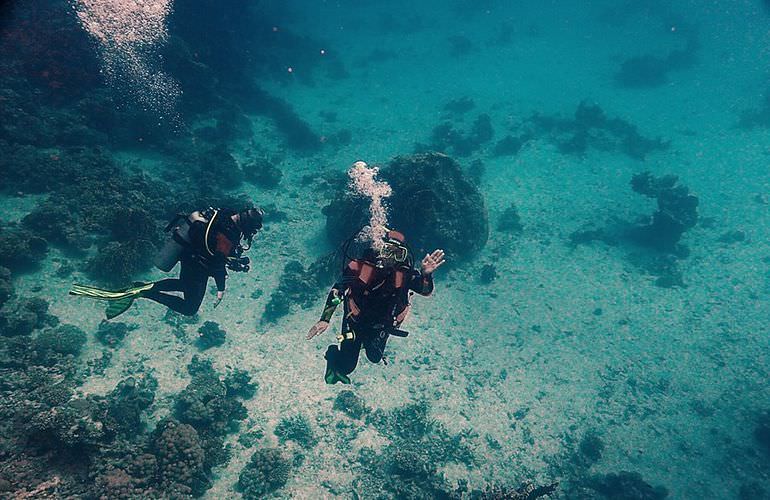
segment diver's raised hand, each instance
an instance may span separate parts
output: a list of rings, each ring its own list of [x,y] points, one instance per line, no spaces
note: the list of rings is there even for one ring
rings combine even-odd
[[[310,329],[306,336],[306,340],[310,340],[316,336],[326,331],[329,326],[329,322],[325,321],[319,321]]]
[[[421,270],[423,274],[431,274],[442,265],[445,263],[445,254],[443,250],[438,249],[427,255],[423,259],[421,265]]]

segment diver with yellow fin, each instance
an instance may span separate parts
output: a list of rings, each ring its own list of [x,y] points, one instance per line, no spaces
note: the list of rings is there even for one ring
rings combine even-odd
[[[188,214],[178,214],[168,225],[165,230],[170,233],[170,237],[156,258],[155,266],[165,272],[171,271],[180,262],[179,278],[147,283],[136,282],[133,286],[113,291],[79,284],[73,285],[70,294],[108,301],[106,315],[109,320],[128,310],[137,298],[145,298],[159,303],[183,315],[191,316],[197,313],[205,296],[209,278],[213,277],[217,287],[216,307],[223,299],[226,287],[227,270],[238,272],[249,272],[249,258],[242,255],[248,250],[256,233],[262,228],[264,212],[259,208],[249,208],[239,211],[209,208]],[[166,292],[182,292],[182,297]],[[240,242],[245,239],[245,245]]]
[[[350,259],[343,271],[341,280],[334,285],[329,293],[320,319],[309,331],[305,339],[309,340],[325,331],[338,305],[342,302],[344,311],[341,332],[338,336],[338,344],[329,345],[325,355],[327,362],[325,380],[327,384],[351,383],[349,376],[357,365],[361,348],[365,349],[367,358],[375,364],[384,359],[384,352],[387,340],[390,335],[405,337],[409,333],[398,329],[409,313],[411,291],[428,297],[434,289],[433,272],[446,262],[443,250],[438,250],[426,255],[422,261],[420,270],[414,269],[414,260],[403,235],[399,231],[389,230],[385,235],[382,242],[365,250],[361,258]]]

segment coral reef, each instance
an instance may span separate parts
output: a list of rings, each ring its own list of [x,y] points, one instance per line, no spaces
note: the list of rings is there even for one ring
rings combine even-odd
[[[205,460],[206,455],[201,438],[193,426],[178,422],[172,419],[167,419],[160,422],[155,429],[152,441],[152,448],[157,459],[158,476],[162,490],[184,494],[191,494],[200,495],[208,486],[210,480],[207,476]]]
[[[496,226],[496,229],[501,232],[506,232],[515,234],[519,234],[523,232],[523,227],[518,209],[515,203],[512,203],[501,215]]]
[[[279,184],[284,173],[270,161],[263,158],[259,158],[248,164],[243,167],[244,175],[246,181],[265,189],[275,189]]]
[[[380,170],[379,177],[389,183],[394,193],[389,199],[390,207],[389,221],[391,226],[403,232],[412,248],[419,253],[439,248],[445,249],[450,257],[456,259],[470,258],[485,246],[489,233],[489,224],[484,199],[477,187],[469,180],[457,162],[444,155],[436,153],[428,153],[396,158]],[[327,235],[334,244],[339,244],[367,223],[368,217],[366,200],[351,197],[344,192],[339,192],[325,209]]]
[[[274,322],[289,313],[292,306],[309,307],[318,300],[318,291],[328,284],[323,281],[323,276],[318,267],[318,263],[312,265],[306,269],[300,261],[291,261],[285,265],[278,287],[272,293],[264,311],[262,319],[266,322]]]
[[[339,392],[335,399],[333,406],[334,410],[343,412],[353,419],[357,419],[359,420],[366,416],[371,410],[366,405],[362,398],[352,391],[350,390],[344,390]]]
[[[216,322],[206,321],[198,330],[198,336],[196,344],[200,350],[205,350],[223,345],[226,338],[226,333]]]
[[[761,106],[756,109],[749,109],[742,111],[739,117],[738,127],[748,130],[756,128],[770,128],[770,92],[766,92],[763,100]]]
[[[236,368],[225,376],[224,382],[226,389],[226,397],[238,397],[244,399],[250,399],[256,394],[257,388],[257,384],[251,382],[252,378],[250,374],[245,370]]]
[[[639,473],[622,471],[616,474],[612,473],[591,478],[588,482],[588,487],[593,490],[599,493],[605,498],[612,500],[632,499],[645,500],[661,500],[668,497],[668,491],[663,487],[659,486],[655,487],[644,481]]]
[[[451,489],[437,469],[448,463],[473,464],[474,456],[466,441],[467,435],[451,435],[441,424],[430,418],[428,405],[424,403],[416,403],[397,408],[389,412],[376,410],[369,415],[366,420],[369,425],[383,433],[391,442],[378,454],[369,448],[362,448],[359,455],[359,465],[363,475],[354,481],[354,486],[364,492],[378,493],[384,491],[397,498],[444,498],[450,495]]]
[[[53,328],[47,328],[40,331],[33,339],[32,346],[38,362],[44,365],[49,366],[58,362],[60,356],[72,356],[77,357],[81,352],[87,340],[87,335],[84,331],[77,327],[72,325],[63,324]]]
[[[416,148],[421,151],[433,150],[448,153],[453,153],[461,157],[467,157],[479,149],[493,138],[494,132],[489,115],[485,114],[481,114],[476,119],[467,133],[457,130],[451,122],[445,122],[437,126],[433,129],[429,146],[419,145]]]
[[[294,441],[303,448],[308,449],[312,448],[319,442],[313,431],[307,418],[304,415],[298,414],[285,417],[279,422],[273,433],[278,437],[280,443],[283,444],[289,441]]]
[[[102,321],[99,325],[96,334],[96,338],[104,345],[111,348],[115,348],[119,347],[125,337],[132,331],[137,329],[138,325],[122,323],[114,321],[110,322],[106,321]]]
[[[114,429],[126,435],[140,431],[143,427],[140,415],[152,405],[158,385],[157,380],[151,375],[139,378],[130,377],[120,381],[107,397],[108,405],[108,414],[114,422]]]
[[[647,172],[633,176],[631,183],[633,190],[638,193],[657,200],[659,209],[641,223],[631,223],[623,221],[612,221],[604,228],[588,228],[577,230],[570,235],[570,241],[573,246],[599,241],[611,246],[623,246],[629,250],[627,257],[632,264],[656,277],[655,285],[666,288],[686,286],[677,260],[688,257],[690,250],[679,242],[685,232],[695,226],[698,220],[698,198],[691,194],[686,186],[678,184],[678,177],[671,175],[656,177]]]
[[[0,266],[0,311],[6,302],[13,297],[14,293],[14,287],[12,281],[11,273],[9,269]]]
[[[35,330],[48,326],[56,326],[58,323],[58,319],[48,313],[48,302],[40,298],[18,298],[18,299],[5,305],[0,311],[0,332],[5,336],[23,336],[28,335]]]
[[[509,156],[514,156],[519,153],[519,152],[525,144],[533,138],[529,132],[524,132],[519,136],[507,135],[498,141],[493,148],[492,155],[496,157]]]
[[[239,477],[238,487],[244,498],[248,500],[253,500],[263,498],[267,495],[280,489],[287,483],[291,469],[291,463],[279,448],[259,448],[252,456],[249,462],[242,470]]]
[[[650,54],[631,57],[622,62],[619,70],[615,76],[615,81],[618,86],[624,88],[651,88],[665,85],[669,80],[669,73],[689,69],[696,63],[699,43],[693,34],[689,34],[685,47],[681,49],[671,51],[668,55],[662,57]]]
[[[109,242],[100,247],[96,255],[87,262],[86,269],[91,276],[98,281],[112,285],[124,285],[140,272],[145,271],[149,269],[156,251],[155,247],[145,241],[139,240],[125,243]]]
[[[608,118],[599,106],[584,101],[579,104],[572,119],[535,113],[529,120],[538,135],[546,135],[555,144],[559,151],[565,154],[572,154],[583,155],[591,148],[603,151],[619,151],[634,159],[643,160],[651,153],[667,149],[669,144],[659,138],[654,139],[646,138],[638,132],[637,127],[620,118]]]
[[[642,244],[650,246],[663,251],[676,252],[680,240],[684,232],[694,227],[698,219],[697,209],[699,202],[698,198],[691,194],[688,188],[678,183],[678,177],[673,175],[658,177],[653,176],[649,171],[633,176],[631,184],[634,191],[643,195],[657,200],[658,209],[652,216],[650,222],[637,228],[633,232],[633,236]]]
[[[12,271],[24,271],[29,270],[45,258],[48,250],[48,243],[42,238],[27,230],[16,228],[4,228],[0,227],[0,265]]]

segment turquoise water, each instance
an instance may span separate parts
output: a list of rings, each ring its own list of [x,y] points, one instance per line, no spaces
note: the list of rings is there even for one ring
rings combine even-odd
[[[111,498],[495,498],[638,499],[679,498],[770,499],[770,412],[767,384],[770,271],[768,204],[770,6],[758,0],[705,1],[507,2],[497,1],[391,2],[152,0],[136,6],[120,1],[38,0],[0,4],[0,417],[0,496]],[[391,184],[389,223],[404,231],[417,255],[444,247],[449,262],[436,272],[432,297],[413,296],[408,338],[390,338],[384,365],[361,359],[349,386],[324,384],[324,354],[340,325],[340,310],[323,336],[305,341],[340,267],[321,265],[367,214],[368,200],[350,199],[346,172],[357,159],[380,167],[380,179]],[[172,214],[213,206],[240,208],[251,203],[265,208],[265,227],[250,250],[251,272],[230,274],[224,301],[215,309],[213,281],[198,315],[188,319],[142,299],[113,321],[104,323],[104,303],[66,295],[73,282],[115,288],[167,277],[151,265]]]

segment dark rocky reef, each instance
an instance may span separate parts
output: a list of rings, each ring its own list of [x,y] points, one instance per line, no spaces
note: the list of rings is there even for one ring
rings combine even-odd
[[[497,231],[515,234],[521,234],[524,229],[518,209],[514,202],[500,215],[496,227]]]
[[[644,172],[633,176],[631,184],[634,191],[650,198],[657,200],[658,209],[651,217],[649,222],[637,227],[632,234],[640,243],[662,251],[681,254],[686,252],[678,247],[680,239],[686,231],[694,227],[699,219],[697,209],[699,202],[698,198],[690,193],[687,187],[678,183],[679,179],[674,175],[668,175],[661,177],[655,177],[649,172]]]
[[[671,51],[665,56],[646,54],[629,58],[622,62],[619,70],[615,76],[615,81],[618,86],[624,88],[652,88],[662,86],[669,82],[669,76],[671,72],[687,70],[696,64],[699,45],[697,38],[691,32],[684,48]]]
[[[582,101],[576,110],[572,119],[535,113],[529,121],[534,128],[538,136],[545,135],[555,144],[559,151],[565,154],[584,155],[590,148],[602,151],[617,151],[637,160],[643,160],[651,153],[668,149],[668,143],[659,138],[652,139],[642,136],[634,125],[620,118],[608,118],[603,110],[598,105]]]
[[[380,170],[379,177],[389,183],[394,193],[388,200],[390,226],[403,232],[416,254],[439,248],[445,249],[451,259],[468,259],[483,248],[487,241],[489,233],[489,223],[484,199],[477,187],[469,180],[457,162],[442,154],[427,153],[395,158]],[[353,197],[341,190],[325,209],[327,236],[336,246],[369,222],[368,200]]]
[[[476,105],[474,100],[468,96],[464,96],[448,101],[443,107],[443,111],[450,116],[461,116],[474,109]]]
[[[489,115],[485,114],[481,114],[475,120],[468,131],[464,132],[456,129],[454,123],[447,121],[437,126],[433,129],[429,145],[424,145],[418,144],[416,148],[417,152],[434,151],[454,154],[461,157],[465,157],[469,156],[480,149],[494,137],[494,132]]]
[[[770,128],[770,92],[766,92],[763,100],[761,104],[758,108],[744,110],[739,117],[738,127],[743,129],[750,130],[756,128]]]
[[[570,236],[570,243],[574,246],[599,241],[611,246],[624,246],[630,250],[628,257],[631,263],[656,277],[656,285],[663,287],[683,287],[684,281],[678,263],[679,259],[686,258],[689,254],[688,248],[680,242],[685,232],[694,227],[698,220],[698,198],[690,193],[688,188],[678,183],[678,177],[671,175],[656,177],[647,171],[632,177],[631,186],[635,192],[657,200],[658,208],[652,215],[639,222],[612,221],[604,228],[589,227],[575,231]]]
[[[590,479],[587,484],[590,489],[600,494],[605,498],[611,500],[622,500],[626,499],[645,500],[662,500],[668,497],[668,493],[667,489],[661,486],[653,486],[646,482],[639,473],[633,472],[622,471],[616,474],[612,473],[601,476],[597,476]]]

